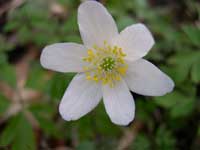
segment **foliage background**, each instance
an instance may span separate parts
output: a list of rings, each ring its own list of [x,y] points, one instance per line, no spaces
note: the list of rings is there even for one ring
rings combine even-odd
[[[76,150],[114,150],[118,149],[143,150],[200,150],[200,144],[200,43],[200,1],[194,0],[100,0],[105,5],[114,17],[120,30],[129,25],[139,22],[145,23],[151,30],[156,40],[156,44],[146,58],[151,61],[172,77],[176,85],[175,90],[170,94],[160,97],[145,97],[132,93],[136,101],[136,119],[128,127],[122,127],[112,124],[106,114],[102,103],[93,111],[88,115],[77,121],[71,122],[64,122],[58,113],[57,107],[62,96],[67,86],[71,80],[74,74],[66,74],[51,72],[42,68],[39,62],[40,53],[44,46],[52,43],[69,41],[81,43],[77,23],[77,10],[80,0],[1,0],[0,3],[0,149],[5,150]]]

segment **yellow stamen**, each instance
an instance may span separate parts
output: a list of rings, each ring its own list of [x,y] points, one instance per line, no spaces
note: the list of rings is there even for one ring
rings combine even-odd
[[[124,76],[126,73],[128,66],[125,61],[124,58],[126,55],[121,48],[115,45],[113,46],[109,45],[107,41],[104,41],[104,45],[103,47],[99,47],[96,45],[94,45],[92,49],[88,49],[87,52],[87,56],[82,59],[84,61],[89,63],[89,65],[83,67],[83,70],[86,71],[86,78],[87,80],[91,80],[97,82],[97,83],[100,82],[104,85],[107,84],[111,87],[115,87],[114,86],[117,82],[121,80],[121,76]]]

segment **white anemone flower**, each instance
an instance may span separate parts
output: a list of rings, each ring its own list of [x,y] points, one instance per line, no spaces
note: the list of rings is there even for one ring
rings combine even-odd
[[[73,43],[57,43],[52,45],[46,46],[42,52],[40,61],[43,67],[52,70],[60,72],[77,72],[78,74],[74,77],[66,90],[59,106],[59,111],[63,119],[68,121],[72,120],[76,120],[88,113],[95,108],[102,98],[108,115],[112,122],[119,125],[127,125],[134,119],[135,113],[135,103],[130,91],[132,91],[138,94],[149,96],[161,96],[172,91],[174,86],[173,82],[169,77],[148,61],[142,58],[147,54],[154,44],[154,40],[150,32],[145,25],[139,23],[129,26],[119,33],[116,24],[112,17],[103,5],[98,2],[92,1],[86,1],[79,6],[78,11],[78,22],[79,28],[84,45]]]

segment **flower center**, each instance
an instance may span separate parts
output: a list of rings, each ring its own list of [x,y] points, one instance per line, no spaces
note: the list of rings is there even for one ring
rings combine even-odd
[[[124,58],[126,55],[119,46],[112,46],[108,45],[106,41],[105,41],[103,47],[93,46],[92,49],[88,49],[87,52],[88,55],[82,59],[89,64],[86,66],[84,66],[84,70],[86,73],[86,78],[87,80],[91,80],[97,82],[97,83],[100,82],[103,84],[109,84],[111,88],[112,87],[116,84],[116,81],[120,81],[122,76],[124,76],[128,67],[129,66],[125,63]]]
[[[103,58],[102,63],[100,66],[104,71],[110,71],[114,68],[115,64],[115,60],[111,57],[105,57],[107,58]]]

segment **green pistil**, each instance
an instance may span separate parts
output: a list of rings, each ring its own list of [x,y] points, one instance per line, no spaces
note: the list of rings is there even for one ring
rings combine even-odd
[[[103,70],[108,71],[112,70],[114,68],[115,64],[115,60],[111,57],[107,57],[102,60],[102,64],[100,66]]]

